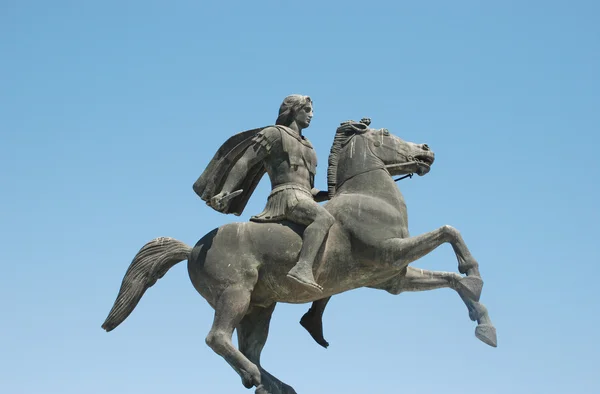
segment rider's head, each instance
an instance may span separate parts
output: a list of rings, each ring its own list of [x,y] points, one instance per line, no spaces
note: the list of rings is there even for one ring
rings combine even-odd
[[[289,126],[295,119],[299,111],[305,108],[310,108],[311,110],[310,117],[312,117],[312,101],[309,96],[297,95],[291,95],[286,97],[280,107],[278,117],[276,121],[276,125]],[[310,122],[310,119],[307,121]]]

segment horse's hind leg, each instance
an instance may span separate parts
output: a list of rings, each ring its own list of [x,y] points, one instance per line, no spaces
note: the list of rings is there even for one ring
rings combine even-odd
[[[378,285],[372,287],[382,289],[396,295],[405,292],[427,291],[442,288],[451,288],[457,292],[469,310],[470,319],[478,322],[475,334],[478,339],[491,346],[497,347],[496,331],[490,319],[486,308],[483,304],[473,300],[470,296],[470,290],[466,289],[463,283],[466,278],[456,273],[449,272],[424,270],[411,267],[407,267],[405,275],[400,275]]]
[[[215,306],[215,315],[213,325],[206,339],[206,343],[218,354],[224,358],[241,377],[243,385],[247,388],[260,385],[261,381],[261,375],[258,367],[245,357],[239,350],[235,348],[231,340],[234,329],[244,317],[248,310],[251,296],[251,292],[247,287],[240,285],[235,285],[227,288],[222,292],[217,301]]]
[[[260,356],[267,339],[271,317],[276,304],[274,304],[266,308],[258,307],[252,307],[248,313],[242,320],[237,328],[238,342],[240,351],[252,362],[258,366],[261,374],[261,385],[257,387],[256,394],[296,394],[295,390],[290,386],[282,382],[266,371],[260,364]]]

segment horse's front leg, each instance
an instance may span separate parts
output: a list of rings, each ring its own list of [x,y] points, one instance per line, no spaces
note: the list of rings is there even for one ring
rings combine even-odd
[[[426,291],[444,288],[450,288],[460,293],[462,288],[459,284],[464,277],[457,273],[451,272],[426,270],[412,267],[408,267],[402,273],[386,281],[370,287],[376,289],[384,290],[394,295],[398,295],[404,292],[415,292]]]
[[[392,294],[397,295],[403,292],[410,292],[425,291],[443,288],[451,288],[457,292],[469,310],[470,319],[479,322],[474,335],[479,339],[490,346],[497,347],[496,331],[489,317],[486,307],[482,304],[470,298],[464,289],[461,283],[465,278],[456,273],[449,272],[424,270],[411,267],[407,267],[406,271],[386,281],[370,287],[385,290]]]
[[[483,284],[479,271],[478,264],[471,254],[458,230],[450,226],[446,225],[435,230],[421,235],[407,238],[394,238],[386,240],[381,243],[380,256],[384,261],[388,261],[399,268],[407,267],[410,263],[417,260],[426,255],[444,243],[451,243],[458,260],[458,268],[459,272],[468,275],[461,280],[460,284],[471,299],[478,301],[480,297]]]

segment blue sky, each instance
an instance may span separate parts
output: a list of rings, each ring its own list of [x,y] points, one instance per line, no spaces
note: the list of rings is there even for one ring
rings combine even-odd
[[[597,278],[600,273],[598,156],[594,149],[600,145],[600,46],[599,3],[592,1],[458,1],[390,2],[318,1],[289,2],[105,1],[101,2],[4,0],[0,4],[0,240],[0,304],[4,315],[0,327],[0,393],[246,393],[234,371],[203,342],[212,322],[212,310],[191,286],[184,263],[175,267],[150,290],[124,324],[109,334],[100,329],[132,257],[144,243],[157,236],[171,236],[191,244],[215,227],[260,212],[270,189],[264,178],[241,218],[222,215],[207,208],[190,187],[222,142],[236,132],[273,123],[282,98],[294,92],[312,96],[316,114],[307,132],[320,159],[316,186],[326,187],[326,161],[335,128],[342,120],[372,117],[374,127],[384,127],[404,139],[427,144],[436,152],[436,162],[427,176],[399,182],[408,204],[411,234],[419,234],[449,223],[459,229],[480,265],[485,284],[482,297],[498,330],[499,348],[493,349],[476,340],[465,306],[451,289],[393,296],[381,291],[361,289],[334,297],[324,318],[329,350],[319,348],[297,322],[309,305],[278,305],[263,356],[263,366],[301,393],[600,393]],[[451,271],[458,269],[451,248],[445,245],[416,263],[415,267]]]

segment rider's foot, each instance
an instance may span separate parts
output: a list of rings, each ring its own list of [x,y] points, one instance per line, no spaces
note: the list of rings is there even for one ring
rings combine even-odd
[[[329,343],[324,339],[323,334],[322,320],[320,315],[316,315],[312,309],[304,314],[300,321],[300,323],[309,333],[318,344],[325,348],[329,347]]]
[[[300,261],[288,272],[287,277],[292,279],[303,286],[303,287],[312,292],[322,292],[323,288],[315,282],[314,277],[312,271],[312,267],[308,263],[304,261]]]

